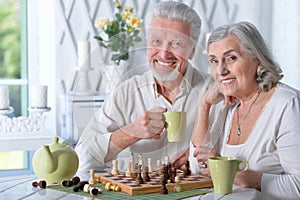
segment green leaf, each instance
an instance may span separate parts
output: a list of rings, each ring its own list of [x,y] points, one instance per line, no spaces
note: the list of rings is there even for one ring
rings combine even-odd
[[[118,13],[116,13],[115,16],[118,21],[122,21],[122,16]]]

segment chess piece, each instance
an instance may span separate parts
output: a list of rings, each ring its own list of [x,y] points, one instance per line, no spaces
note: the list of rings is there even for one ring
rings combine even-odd
[[[143,184],[144,183],[143,179],[141,175],[141,170],[142,172],[141,167],[143,166],[139,165],[139,167],[136,179],[135,180],[136,183],[139,184]]]
[[[185,166],[184,175],[187,176],[191,175],[190,164],[188,160],[185,162]]]
[[[91,196],[95,196],[98,195],[99,191],[98,192],[98,188],[90,186],[89,184],[85,184],[83,188],[83,191],[89,193],[90,193]]]
[[[167,180],[163,174],[161,177],[161,182],[162,186],[160,190],[160,194],[168,194],[168,191],[166,187],[167,181]]]
[[[170,181],[171,183],[175,183],[176,175],[176,167],[174,166],[172,166],[170,170]]]
[[[131,177],[131,162],[129,162],[128,165],[126,173],[126,177]]]
[[[111,174],[117,176],[115,175],[119,175],[118,166],[118,161],[117,160],[113,160],[112,163],[113,164]]]
[[[80,178],[78,176],[74,176],[76,177],[73,177],[71,181],[73,182],[73,185],[77,185],[80,181]]]
[[[44,188],[42,189],[46,188],[47,184],[46,181],[42,180],[38,182],[34,182],[33,181],[32,186],[37,187]]]
[[[174,192],[181,192],[182,191],[182,187],[180,185],[180,181],[178,175],[177,177],[176,175],[175,180]]]
[[[70,187],[74,185],[72,180],[62,180],[61,182],[61,186],[64,187]]]
[[[113,191],[118,192],[116,191],[121,191],[121,188],[120,187],[116,185],[116,186],[109,182],[107,182],[105,186],[105,189],[108,191]]]
[[[145,166],[144,169],[143,175],[143,179],[144,183],[151,181],[150,180],[149,171],[148,166]]]
[[[152,164],[152,159],[150,158],[148,158],[148,172],[151,173],[152,173],[153,169]]]
[[[138,165],[144,166],[142,165],[144,165],[143,156],[144,155],[140,154],[139,155]]]
[[[159,160],[157,160],[157,171],[158,175],[161,175],[161,161]]]
[[[80,181],[77,185],[73,187],[73,190],[74,192],[78,192],[79,190],[83,190],[84,185],[89,183],[87,182],[89,181]]]
[[[90,171],[90,178],[88,182],[90,183],[88,184],[95,184],[96,182],[94,178],[95,171],[92,169]]]
[[[170,157],[169,156],[165,156],[165,164],[168,164],[170,161]]]

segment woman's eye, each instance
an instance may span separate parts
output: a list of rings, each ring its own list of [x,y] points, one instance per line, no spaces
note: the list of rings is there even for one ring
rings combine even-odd
[[[218,61],[215,59],[210,59],[210,63],[215,65],[215,63],[216,65]]]
[[[228,56],[226,59],[226,63],[230,63],[234,62],[237,58],[236,56]]]

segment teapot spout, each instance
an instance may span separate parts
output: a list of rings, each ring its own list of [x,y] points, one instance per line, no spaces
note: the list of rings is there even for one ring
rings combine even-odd
[[[58,164],[57,161],[52,154],[48,145],[45,145],[44,147],[45,157],[45,161],[44,165],[45,164],[44,168],[45,172],[50,173],[54,172],[57,168]]]

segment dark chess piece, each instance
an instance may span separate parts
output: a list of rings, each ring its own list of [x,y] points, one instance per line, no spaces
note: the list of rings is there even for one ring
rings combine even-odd
[[[80,181],[80,178],[77,176],[73,177],[71,180],[73,183],[73,185],[77,185]]]
[[[185,162],[185,166],[184,175],[186,176],[190,176],[191,175],[190,164],[188,160]]]
[[[148,166],[145,166],[145,172],[144,173],[143,180],[145,183],[150,181],[149,170]]]
[[[32,186],[37,187],[44,188],[42,189],[46,188],[47,184],[46,181],[42,180],[38,182],[34,182],[33,181]]]
[[[138,173],[136,178],[135,181],[137,184],[143,184],[144,183],[141,173],[141,167],[143,166],[139,165]]]
[[[170,172],[171,173],[170,177],[170,181],[171,183],[175,183],[176,171],[176,167],[174,166],[172,166]]]
[[[168,189],[166,188],[167,180],[163,174],[161,177],[161,180],[160,181],[162,186],[160,190],[160,194],[168,194]]]

